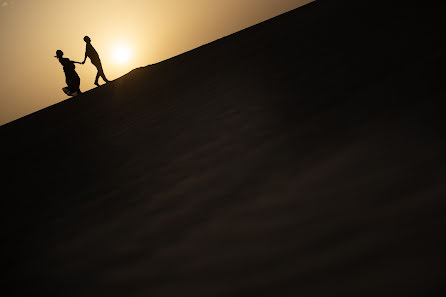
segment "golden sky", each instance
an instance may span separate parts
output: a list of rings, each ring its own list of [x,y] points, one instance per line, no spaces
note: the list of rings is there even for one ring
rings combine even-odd
[[[0,125],[66,99],[67,97],[60,89],[66,85],[62,66],[54,57],[56,50],[61,48],[65,57],[75,61],[83,61],[85,48],[84,35],[90,36],[93,45],[99,53],[107,78],[113,80],[127,73],[133,69],[161,61],[240,30],[300,6],[313,0],[120,0],[0,0]],[[86,91],[92,88],[96,73],[95,67],[87,60],[84,66],[76,64],[76,69],[81,79],[81,90]]]

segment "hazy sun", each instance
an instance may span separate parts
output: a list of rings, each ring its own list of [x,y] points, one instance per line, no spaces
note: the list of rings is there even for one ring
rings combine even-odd
[[[118,63],[122,64],[128,61],[131,57],[131,50],[130,48],[126,46],[121,45],[116,47],[115,46],[113,53],[114,60]]]

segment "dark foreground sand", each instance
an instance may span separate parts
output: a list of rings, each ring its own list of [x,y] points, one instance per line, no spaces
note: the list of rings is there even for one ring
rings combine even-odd
[[[442,8],[438,2],[392,1],[321,0],[169,60],[134,71],[112,83],[0,127],[1,149],[2,271],[7,273],[2,290],[12,295],[33,296],[432,296],[445,289],[445,248],[446,148],[443,118],[445,55]]]

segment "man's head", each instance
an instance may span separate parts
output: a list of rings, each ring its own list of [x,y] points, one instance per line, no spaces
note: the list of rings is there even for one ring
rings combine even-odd
[[[83,38],[86,43],[90,43],[91,41],[91,39],[87,36],[86,36]]]

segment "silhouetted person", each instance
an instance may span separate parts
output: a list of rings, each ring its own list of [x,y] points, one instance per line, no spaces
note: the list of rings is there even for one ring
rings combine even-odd
[[[109,81],[105,76],[102,66],[101,61],[97,52],[91,43],[91,39],[87,36],[86,37],[85,35],[84,40],[86,43],[86,48],[84,61],[81,63],[84,64],[87,58],[88,57],[89,57],[92,63],[97,69],[98,70],[94,84],[98,86],[99,86],[98,80],[100,76],[107,84]]]
[[[68,95],[75,96],[81,93],[80,88],[79,90],[80,83],[80,79],[78,75],[75,70],[75,66],[74,63],[76,63],[80,64],[80,62],[78,62],[72,61],[67,58],[63,58],[63,53],[60,49],[56,51],[56,56],[54,57],[58,58],[59,62],[62,64],[66,79],[67,87],[63,88],[62,90]]]

